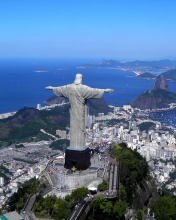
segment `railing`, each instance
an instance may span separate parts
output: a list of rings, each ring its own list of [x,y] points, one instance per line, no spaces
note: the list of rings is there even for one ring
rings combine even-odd
[[[80,209],[79,209],[77,214],[74,219],[84,219],[87,215],[87,214],[90,209],[90,208],[89,204],[92,203],[92,200],[87,200],[89,201],[85,201],[85,202]]]
[[[36,220],[36,218],[33,212],[32,215],[32,216],[34,220]]]
[[[103,173],[101,177],[103,178],[104,177],[107,170],[105,167]]]
[[[29,220],[29,218],[26,214],[25,219],[25,220]]]
[[[84,208],[88,201],[91,202],[89,201],[91,200],[86,201],[87,196],[86,196],[82,198],[83,199],[79,201],[79,207],[76,209],[74,208],[71,213],[67,220],[74,220],[78,218],[80,214],[81,213],[82,213],[83,208]]]
[[[86,209],[89,205],[89,204],[94,202],[94,200],[92,198],[84,197],[83,201],[79,203],[81,204],[79,205],[78,209],[73,209],[73,210],[70,215],[68,219],[66,220],[77,220],[81,219],[79,220],[85,219],[86,216],[89,210],[86,211]],[[96,197],[99,196],[109,199],[111,199],[116,198],[116,194],[114,193],[110,195],[106,195],[102,193],[100,193],[96,195]],[[84,218],[83,216],[84,214]]]
[[[47,179],[51,186],[55,186],[54,185],[52,181],[50,176],[46,170],[43,171],[43,172],[45,175]]]
[[[33,192],[28,198],[20,214],[21,214],[22,217],[26,220],[30,220],[29,216],[30,216],[34,219],[32,220],[36,220],[36,218],[33,212],[32,211],[32,207],[33,209],[36,199],[35,197],[35,200],[32,205],[31,208],[31,210],[30,211],[26,211],[27,205],[29,204],[31,197],[35,195]],[[25,210],[25,214],[24,212]]]
[[[44,190],[44,192],[40,195],[44,196],[46,195],[51,191],[52,191],[53,188],[52,187],[46,190]]]
[[[33,194],[34,193],[30,194],[30,195],[27,200],[22,210],[24,210],[24,212],[29,201]]]

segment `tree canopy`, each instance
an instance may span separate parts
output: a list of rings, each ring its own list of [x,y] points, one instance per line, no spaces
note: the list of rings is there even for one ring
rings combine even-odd
[[[176,219],[176,203],[175,199],[170,196],[163,196],[156,200],[151,208],[151,212],[154,212],[155,216],[155,219],[158,220],[169,220]]]
[[[58,220],[67,219],[73,209],[78,202],[85,196],[89,193],[89,190],[86,188],[82,187],[75,190],[69,195],[66,196],[65,199],[59,199],[54,196],[49,196],[45,198],[39,197],[38,196],[37,201],[34,207],[35,216],[43,218],[48,218],[52,217],[54,220]]]
[[[6,207],[8,207],[8,211],[13,211],[17,210],[19,212],[21,211],[25,204],[28,198],[32,193],[36,193],[38,189],[42,190],[45,186],[42,184],[40,184],[39,180],[33,178],[23,184],[21,187],[19,187],[18,191],[15,193],[7,200]]]
[[[122,195],[120,190],[120,194],[122,200],[122,197],[131,204],[133,200],[135,191],[138,184],[139,184],[144,180],[149,177],[149,168],[147,163],[145,159],[135,150],[134,151],[129,148],[128,149],[126,143],[122,143],[118,145],[114,143],[114,149],[112,155],[114,157],[120,162],[120,186],[122,190]]]
[[[148,132],[148,130],[153,129],[156,127],[156,124],[152,122],[144,122],[138,125],[138,126],[140,130],[140,131],[144,131]]]
[[[88,219],[106,220],[113,219],[125,219],[124,216],[126,212],[126,203],[122,201],[111,201],[103,197],[98,196],[98,197],[95,198],[93,203],[91,207],[91,211]]]
[[[98,190],[101,191],[107,190],[108,185],[108,181],[105,181],[105,180],[100,184],[98,186]]]
[[[51,217],[55,220],[67,219],[70,213],[69,204],[70,203],[64,200],[60,199],[59,199],[54,196],[49,196],[45,198],[43,198],[41,197],[37,199],[37,203],[35,204],[34,211],[35,215],[40,218],[41,217],[45,218],[49,218]]]
[[[67,148],[70,144],[70,140],[65,139],[61,139],[56,141],[55,141],[51,143],[49,147],[53,149],[54,150],[59,150],[64,151],[62,150],[66,149],[66,146]]]

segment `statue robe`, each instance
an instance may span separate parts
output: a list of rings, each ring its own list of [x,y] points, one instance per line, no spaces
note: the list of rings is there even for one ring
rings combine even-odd
[[[68,98],[70,103],[70,148],[77,150],[83,150],[86,148],[85,143],[85,126],[86,126],[85,122],[87,119],[87,114],[85,109],[87,108],[87,99],[94,98],[101,98],[104,92],[104,89],[98,89],[89,87],[81,84],[77,85],[73,83],[74,84],[71,84],[59,87],[54,87],[53,90],[56,96],[59,96]]]

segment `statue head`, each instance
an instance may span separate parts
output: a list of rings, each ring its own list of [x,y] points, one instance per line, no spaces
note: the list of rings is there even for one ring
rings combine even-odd
[[[76,85],[82,84],[82,81],[83,75],[79,73],[77,74],[76,75],[74,83]]]

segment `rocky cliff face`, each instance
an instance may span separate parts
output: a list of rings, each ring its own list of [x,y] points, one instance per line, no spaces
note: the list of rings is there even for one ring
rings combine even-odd
[[[136,98],[132,103],[131,101],[131,106],[134,108],[138,108],[143,110],[146,109],[152,109],[165,108],[169,107],[169,104],[174,103],[176,103],[176,94],[169,92],[169,87],[167,81],[163,75],[159,75],[156,79],[153,85],[153,89],[148,91],[143,92],[143,93]]]
[[[157,197],[158,199],[159,195],[157,191],[157,189],[153,180],[149,180],[151,181],[146,181],[137,186],[137,190],[136,191],[135,196],[131,209],[127,209],[127,214],[126,212],[125,218],[126,220],[135,219],[133,215],[136,211],[143,208],[143,206],[147,206],[150,207],[156,199]],[[141,219],[146,219],[147,217],[143,212],[143,218]]]
[[[159,195],[157,192],[157,190],[153,182],[151,181],[147,181],[145,182],[144,182],[139,185],[138,186],[136,192],[135,198],[133,203],[132,206],[133,209],[136,210],[140,209],[145,205],[151,204],[153,201],[155,199],[160,196]]]
[[[169,91],[169,86],[167,81],[165,77],[161,74],[161,75],[158,76],[155,81],[153,85],[153,90],[162,89],[168,91]]]

